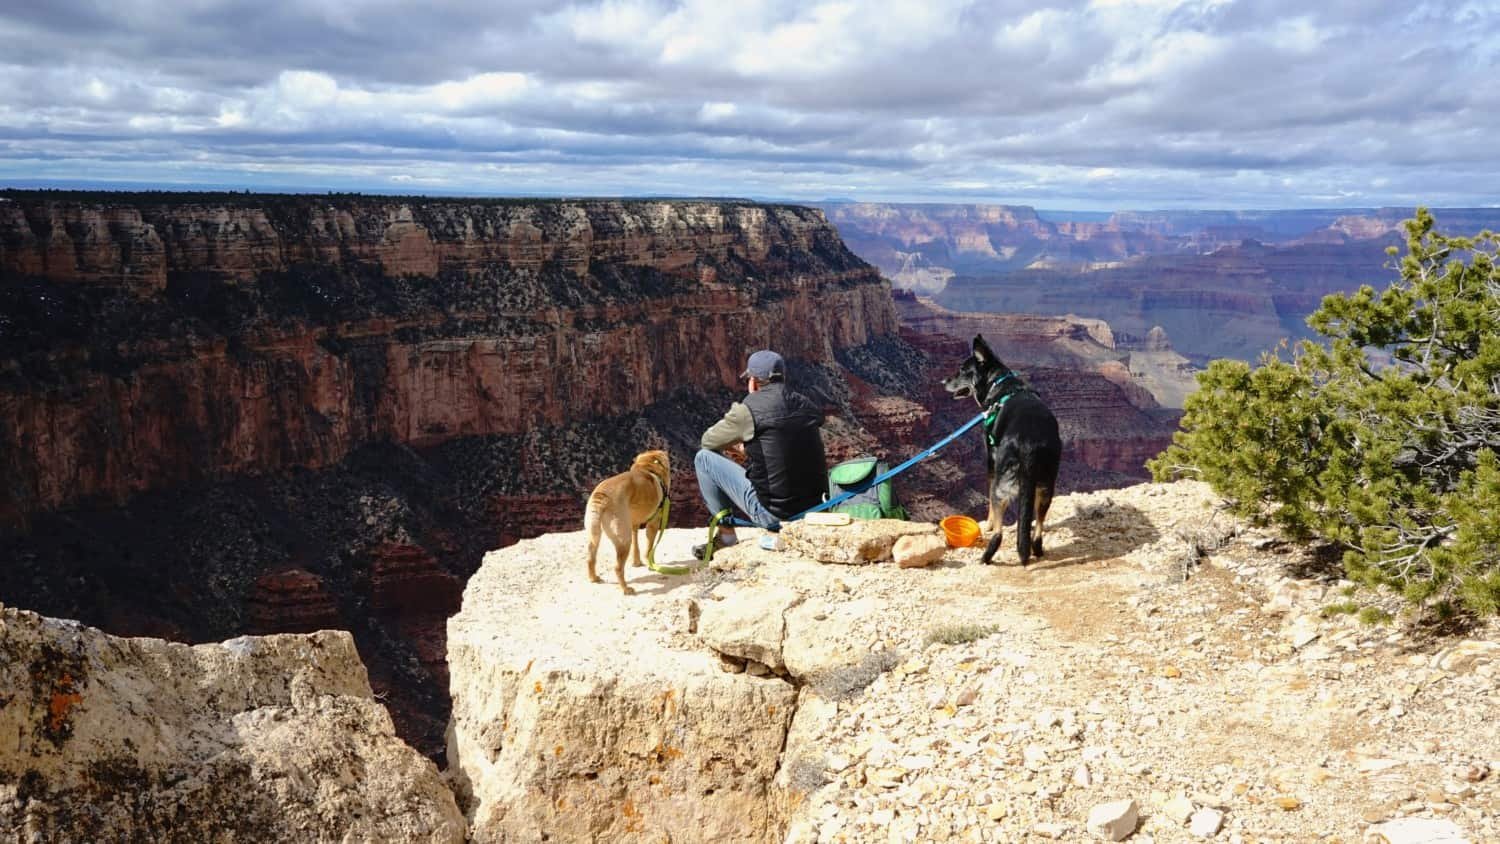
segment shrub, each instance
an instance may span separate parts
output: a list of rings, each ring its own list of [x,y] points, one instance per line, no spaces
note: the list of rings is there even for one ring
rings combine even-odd
[[[997,632],[999,628],[993,625],[989,625],[966,623],[940,625],[928,631],[925,638],[926,645],[940,644],[951,645],[970,643],[987,637]]]
[[[1182,426],[1171,447],[1149,465],[1158,480],[1189,474],[1207,481],[1243,515],[1280,526],[1297,536],[1318,536],[1341,543],[1350,579],[1397,589],[1412,601],[1448,612],[1459,606],[1482,615],[1500,612],[1500,402],[1500,236],[1485,231],[1470,239],[1437,234],[1427,209],[1405,223],[1407,249],[1399,261],[1399,279],[1380,294],[1367,285],[1351,295],[1329,295],[1307,321],[1327,342],[1301,342],[1289,356],[1266,355],[1257,367],[1226,359],[1212,362],[1185,405]]]

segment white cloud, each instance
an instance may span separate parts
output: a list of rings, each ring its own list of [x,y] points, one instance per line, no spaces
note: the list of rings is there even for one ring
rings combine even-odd
[[[713,102],[704,104],[700,110],[700,119],[711,122],[723,120],[732,117],[737,114],[738,108],[736,104],[731,102]]]
[[[226,0],[169,16],[138,0],[102,6],[81,0],[54,0],[0,13],[0,89],[0,178],[121,178],[290,179],[312,188],[410,184],[419,175],[458,190],[751,194],[816,199],[823,190],[844,195],[1139,204],[1293,205],[1349,195],[1395,204],[1419,201],[1484,204],[1500,170],[1492,139],[1500,132],[1500,50],[1488,36],[1500,23],[1495,6],[1473,2],[1317,4],[1287,0],[1056,0],[1049,2],[954,0],[588,0],[560,8],[531,0],[452,0],[422,8],[386,0],[301,0],[265,7],[251,0]]]

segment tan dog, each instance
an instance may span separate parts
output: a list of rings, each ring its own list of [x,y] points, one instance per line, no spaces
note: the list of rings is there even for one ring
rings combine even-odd
[[[638,528],[645,527],[647,548],[654,542],[659,529],[656,517],[670,488],[669,456],[666,451],[654,450],[638,454],[629,470],[601,481],[590,496],[585,507],[584,526],[589,535],[588,574],[591,582],[602,582],[596,572],[596,558],[602,532],[613,544],[617,554],[616,575],[624,594],[633,594],[634,590],[625,583],[624,569],[627,550],[632,554],[634,566],[642,566],[637,535]]]

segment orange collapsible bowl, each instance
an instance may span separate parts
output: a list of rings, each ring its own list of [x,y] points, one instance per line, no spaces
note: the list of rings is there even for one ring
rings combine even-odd
[[[967,516],[959,515],[952,515],[941,520],[940,525],[945,535],[948,546],[956,548],[969,547],[975,544],[980,535],[979,525],[975,520]]]

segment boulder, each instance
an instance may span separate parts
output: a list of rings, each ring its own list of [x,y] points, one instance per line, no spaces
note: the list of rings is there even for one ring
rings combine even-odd
[[[1492,663],[1500,659],[1500,642],[1481,640],[1466,640],[1441,652],[1435,661],[1442,670],[1454,673],[1468,672],[1481,665]]]
[[[1138,811],[1135,801],[1127,799],[1096,805],[1089,813],[1087,821],[1088,829],[1096,835],[1110,841],[1122,841],[1135,830],[1138,819]]]
[[[465,822],[435,766],[397,738],[387,711],[375,701],[350,634],[339,631],[238,638],[219,644],[187,645],[146,638],[117,638],[78,624],[5,608],[0,611],[0,801],[0,831],[7,840],[226,840],[339,842],[353,840],[464,841]]]
[[[904,536],[923,536],[935,534],[938,529],[934,524],[890,519],[855,520],[849,525],[835,526],[811,524],[804,521],[793,522],[783,526],[780,535],[790,549],[819,562],[857,565],[881,562],[892,559],[892,550],[897,540]]]
[[[803,602],[788,613],[783,655],[788,672],[799,681],[824,686],[823,691],[836,696],[874,678],[840,676],[871,661],[872,648],[877,640],[882,608],[878,602],[867,598],[840,600],[814,598]],[[840,689],[829,687],[829,683],[846,686]]]
[[[916,568],[925,567],[941,560],[948,549],[944,537],[937,535],[904,535],[897,539],[892,548],[892,557],[900,568]]]
[[[712,600],[699,602],[698,633],[705,643],[722,654],[756,661],[776,671],[784,668],[782,650],[786,629],[786,613],[802,600],[798,593],[786,587],[756,589],[731,585],[715,590]]]
[[[605,840],[778,841],[782,823],[773,817],[773,782],[796,704],[797,690],[783,679],[722,671],[718,654],[689,630],[692,603],[713,603],[690,595],[695,576],[672,577],[632,568],[629,577],[638,594],[626,596],[612,583],[588,583],[581,555],[587,539],[580,532],[540,537],[490,554],[466,586],[461,611],[447,623],[453,709],[448,746],[449,770],[469,818],[471,841]],[[734,640],[772,660],[774,635],[751,624],[734,625],[726,615],[707,627],[736,632]],[[659,562],[687,561],[701,530],[669,530],[656,551]]]

